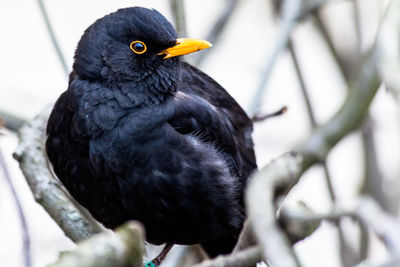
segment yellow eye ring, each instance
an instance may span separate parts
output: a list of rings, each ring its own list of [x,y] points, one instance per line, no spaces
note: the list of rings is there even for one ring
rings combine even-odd
[[[136,40],[138,41],[135,41],[131,42],[130,46],[131,50],[137,54],[142,54],[146,52],[147,50],[147,48],[144,42],[140,41]]]

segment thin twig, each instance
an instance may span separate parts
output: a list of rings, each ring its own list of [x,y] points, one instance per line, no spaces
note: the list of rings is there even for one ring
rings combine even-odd
[[[258,114],[253,115],[251,118],[251,119],[253,123],[258,122],[264,121],[264,120],[268,119],[285,114],[287,112],[288,108],[285,106],[274,112],[262,115]]]
[[[223,10],[221,15],[213,25],[210,31],[207,35],[206,40],[212,43],[214,47],[215,47],[219,40],[221,35],[229,21],[229,20],[237,9],[240,0],[227,0],[227,2],[226,6]],[[203,53],[198,53],[194,61],[197,66],[204,62],[205,58],[210,54],[212,50],[208,49],[201,52]]]
[[[316,22],[315,24],[319,32],[327,45],[328,49],[331,53],[330,53],[332,57],[333,57],[339,68],[338,69],[340,73],[345,80],[351,79],[350,78],[348,74],[345,70],[346,70],[345,65],[343,61],[336,52],[333,42],[324,23],[323,22],[318,10],[315,10],[313,13]]]
[[[260,80],[253,98],[250,104],[248,111],[249,114],[253,114],[257,112],[261,104],[263,96],[265,92],[265,87],[268,82],[274,66],[277,59],[281,52],[285,49],[293,27],[294,27],[296,20],[301,12],[302,1],[298,0],[287,0],[283,3],[282,20],[280,24],[277,37],[275,38],[275,42],[270,53],[268,54],[266,62],[261,72],[261,80]]]
[[[0,149],[0,168],[2,169],[5,179],[8,184],[10,188],[11,193],[17,208],[17,210],[21,225],[23,241],[23,248],[24,262],[26,267],[30,267],[32,265],[31,258],[31,244],[28,225],[27,226],[27,221],[23,210],[22,205],[14,186],[8,170],[7,165],[4,158],[2,153]]]
[[[315,129],[317,125],[317,123],[315,117],[315,113],[312,106],[308,92],[308,91],[305,84],[304,78],[299,65],[298,58],[297,54],[293,46],[293,42],[291,38],[290,38],[288,42],[288,48],[291,55],[292,61],[295,68],[296,75],[298,79],[301,91],[303,96],[303,100],[306,105],[307,113],[310,122],[313,129]]]
[[[317,128],[317,123],[315,117],[315,113],[313,109],[305,82],[299,65],[298,58],[297,54],[293,46],[293,41],[290,39],[288,43],[288,47],[290,52],[297,76],[304,101],[306,105],[307,113],[310,122],[313,130]],[[330,198],[333,203],[337,199],[333,188],[331,176],[326,162],[322,163],[327,186]]]
[[[69,73],[69,69],[64,56],[58,42],[51,23],[43,1],[44,0],[38,0],[38,4],[40,9],[41,14],[44,20],[48,33],[50,37],[55,50],[59,59],[61,65],[66,76],[68,77]]]

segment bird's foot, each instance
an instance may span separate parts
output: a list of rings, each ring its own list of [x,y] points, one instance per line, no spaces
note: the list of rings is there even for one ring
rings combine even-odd
[[[144,266],[147,267],[158,267],[165,258],[168,253],[173,246],[173,244],[169,243],[167,243],[164,247],[163,249],[157,257],[150,261],[146,262]]]

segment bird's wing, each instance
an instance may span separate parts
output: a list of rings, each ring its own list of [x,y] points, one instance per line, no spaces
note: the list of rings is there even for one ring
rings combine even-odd
[[[250,172],[257,168],[251,135],[253,128],[253,124],[246,114],[236,101],[216,82],[211,78],[196,68],[186,63],[182,63],[182,84],[179,91],[191,97],[198,98],[212,106],[218,116],[214,116],[213,123],[218,123],[224,126],[218,129],[210,123],[200,122],[191,115],[177,117],[170,121],[170,124],[179,132],[183,134],[198,134],[203,140],[213,143],[220,150],[233,159],[234,170],[239,177],[243,177],[242,181],[245,182]]]

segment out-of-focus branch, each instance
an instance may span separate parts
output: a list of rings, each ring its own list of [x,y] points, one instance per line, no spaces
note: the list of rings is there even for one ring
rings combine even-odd
[[[379,72],[386,86],[393,94],[400,104],[400,75],[399,77],[400,69],[400,0],[392,0],[388,6],[386,11],[385,18],[382,23],[381,29],[377,39],[377,43],[380,55],[379,68]]]
[[[282,18],[281,22],[279,26],[278,34],[275,39],[275,42],[272,48],[267,57],[265,65],[262,69],[261,74],[261,80],[260,80],[253,98],[248,110],[248,114],[253,114],[257,112],[261,104],[264,92],[265,87],[268,82],[274,66],[277,59],[280,54],[286,47],[288,39],[298,17],[301,12],[302,4],[302,0],[285,0],[283,3],[282,14]]]
[[[252,227],[255,236],[261,248],[263,259],[268,260],[272,266],[300,266],[295,254],[287,237],[278,224],[276,218],[276,208],[274,204],[275,198],[278,194],[283,194],[297,182],[300,176],[301,170],[301,156],[294,153],[288,153],[273,161],[252,177],[246,191],[246,205],[248,213],[248,219],[250,223],[247,225]]]
[[[261,79],[249,107],[248,112],[250,114],[256,113],[261,104],[265,89],[276,61],[281,52],[285,49],[292,30],[295,25],[296,21],[305,17],[311,12],[328,1],[329,0],[286,0],[278,7],[281,10],[282,18],[280,23],[277,37],[275,38],[275,42],[268,56],[265,64],[261,71]],[[278,1],[279,4],[282,1]]]
[[[398,33],[400,29],[400,22],[399,18],[400,10],[400,6],[399,1],[391,1],[391,9],[389,7],[379,31],[377,39],[377,50],[379,54],[378,65],[379,73],[383,79],[382,79],[387,85],[389,80],[394,81],[398,80],[398,74],[400,67],[393,71],[392,74],[385,75],[383,69],[389,67],[389,69],[400,62],[400,56],[394,56],[399,54],[398,49],[390,49],[394,47],[400,47],[400,36]],[[392,205],[397,201],[392,199],[399,196],[391,196],[384,192],[382,186],[383,178],[377,162],[375,145],[373,139],[373,129],[371,126],[371,119],[367,118],[362,128],[362,140],[365,153],[365,174],[364,193],[369,193],[376,199],[385,210],[397,213],[397,208]],[[330,52],[335,59],[340,71],[348,83],[349,75],[345,70],[344,60],[338,54],[334,46],[325,26],[320,18],[319,13],[315,12],[317,20],[316,24],[328,46]],[[394,40],[397,44],[394,46],[389,46]],[[355,4],[355,10],[358,14],[357,6]],[[357,30],[361,32],[359,24]],[[396,26],[398,30],[393,31]]]
[[[380,82],[377,76],[377,72],[375,67],[376,59],[375,51],[371,51],[367,56],[360,70],[358,77],[352,85],[347,97],[342,106],[335,116],[325,125],[314,131],[308,139],[293,153],[287,153],[269,164],[251,178],[246,192],[247,206],[250,225],[254,231],[255,236],[262,248],[262,254],[264,259],[268,259],[272,266],[297,266],[298,263],[287,238],[277,224],[276,217],[275,199],[279,196],[283,196],[300,180],[300,175],[315,163],[323,162],[330,151],[342,138],[359,127],[367,113],[370,104],[378,89]]]
[[[400,255],[400,225],[397,219],[387,213],[378,205],[376,201],[368,197],[363,197],[359,199],[354,207],[349,209],[334,207],[331,212],[324,214],[287,213],[286,216],[291,220],[306,224],[313,223],[318,223],[322,220],[326,220],[335,221],[342,217],[350,217],[359,220],[365,225],[371,228],[386,245],[389,251],[394,255]]]
[[[303,97],[304,103],[305,101],[308,117],[310,122],[313,129],[317,128],[317,123],[315,118],[314,111],[311,104],[310,98],[308,92],[299,64],[297,54],[293,46],[293,43],[291,39],[290,39],[288,43],[288,47],[292,58],[295,69],[299,82]],[[330,172],[325,162],[323,162],[323,167],[327,185],[329,194],[332,201],[335,201],[336,197],[332,184]]]
[[[296,202],[294,203],[284,204],[279,210],[279,214],[278,220],[280,225],[283,229],[292,244],[294,244],[304,239],[312,234],[320,226],[320,222],[303,222],[300,220],[293,219],[294,217],[299,216],[301,217],[314,216],[314,212],[303,203],[301,202]]]
[[[172,11],[176,29],[179,36],[182,37],[187,37],[186,19],[185,15],[185,11],[184,0],[170,0],[170,4]]]
[[[290,244],[292,245],[312,234],[319,226],[319,222],[298,222],[292,219],[291,215],[293,214],[297,216],[300,214],[304,217],[313,215],[314,213],[303,204],[295,203],[297,205],[284,205],[279,213],[279,223],[282,227],[288,236]],[[229,267],[240,266],[253,266],[262,260],[260,246],[256,245],[256,241],[252,241],[246,244],[242,239],[242,247],[236,247],[232,255],[220,256],[214,259],[209,260],[195,266],[198,267],[202,267],[225,266]],[[252,236],[243,232],[242,235],[247,237]],[[250,230],[251,228],[246,226],[244,229]],[[245,224],[249,224],[247,220]],[[243,249],[244,247],[248,247],[247,249]]]
[[[396,265],[389,265],[389,263],[397,263],[399,258],[400,240],[400,228],[399,223],[396,218],[386,213],[372,198],[366,197],[362,197],[350,208],[343,208],[335,205],[329,213],[323,214],[316,214],[312,212],[307,208],[301,205],[287,205],[283,206],[279,213],[279,217],[280,223],[284,225],[286,234],[293,233],[301,240],[312,233],[319,226],[320,222],[324,220],[336,222],[343,217],[349,217],[359,221],[363,226],[368,227],[382,239],[393,256],[384,266],[398,266]],[[232,255],[220,256],[197,265],[195,267],[232,266],[254,266],[256,262],[261,261],[262,252],[260,246],[253,246],[240,251]],[[295,159],[294,155],[286,154],[269,165],[269,173],[265,172],[264,174],[270,177],[275,176],[277,184],[279,177],[287,180],[286,175],[292,171],[296,172],[300,171],[300,165],[295,161],[293,165],[289,162]],[[270,266],[292,266],[285,262],[273,263],[269,257]],[[294,168],[286,173],[282,167]],[[294,243],[297,241],[292,236],[290,243]],[[274,236],[267,236],[264,238],[274,238]],[[265,233],[266,228],[263,233],[268,235],[269,231]],[[292,173],[294,178],[297,173]],[[275,243],[276,247],[280,245]],[[284,265],[275,265],[277,264],[286,264]],[[259,203],[260,207],[263,204]]]
[[[129,222],[116,229],[115,233],[111,232],[107,232],[95,235],[91,238],[79,243],[77,248],[73,250],[61,253],[58,261],[52,264],[48,265],[48,267],[73,267],[77,266],[84,267],[106,267],[110,266],[117,267],[143,267],[144,239],[144,231],[142,226],[136,222]]]
[[[2,120],[3,124],[3,126],[10,130],[14,132],[17,132],[27,121],[24,119],[13,114],[11,114],[5,111],[0,110],[0,119]]]
[[[17,208],[18,216],[19,216],[21,225],[23,241],[23,257],[25,262],[25,266],[28,267],[32,266],[31,261],[31,244],[28,226],[20,200],[14,186],[1,150],[0,151],[0,169],[2,169],[5,179],[9,186],[11,191],[11,193]]]
[[[396,201],[393,201],[393,197],[383,192],[382,183],[384,183],[384,177],[382,177],[376,158],[375,145],[373,139],[373,134],[374,130],[371,126],[371,119],[368,115],[362,126],[362,140],[365,156],[364,167],[364,183],[363,190],[365,194],[369,194],[375,198],[381,206],[385,208],[388,211],[394,211],[392,207]],[[338,69],[347,84],[352,74],[345,70],[349,68],[348,63],[348,59],[340,56],[334,45],[326,26],[323,22],[319,12],[315,11],[314,13],[316,20],[315,24],[327,45],[331,55],[335,59]],[[357,35],[357,57],[360,58],[361,52],[361,47],[362,35],[358,1],[357,0],[353,2],[354,16]],[[368,246],[368,235],[366,232],[364,225],[360,224],[361,235],[360,238],[360,258],[362,259],[366,257]],[[341,255],[344,262],[347,262],[348,258],[355,258],[350,255],[350,257],[346,256],[350,250],[344,247],[342,247]],[[379,31],[382,33],[385,27],[381,27]],[[343,240],[343,236],[341,236],[340,240]]]
[[[365,182],[364,189],[368,191],[371,195],[375,197],[382,206],[389,211],[393,211],[395,209],[388,207],[394,204],[382,190],[382,184],[383,178],[377,164],[376,157],[375,146],[373,140],[373,130],[371,127],[371,119],[367,118],[362,128],[362,138],[365,155]],[[318,12],[315,10],[316,25],[326,43],[331,55],[332,55],[336,62],[339,70],[347,83],[350,75],[344,70],[346,69],[344,61],[338,54],[336,50],[325,26]],[[358,15],[356,17],[356,26],[358,39],[361,39],[361,32]],[[384,24],[380,30],[380,35],[385,32]],[[358,7],[356,3],[354,7],[356,15],[358,13]],[[378,37],[378,51],[383,51],[379,47],[380,43]],[[378,62],[382,62],[381,58]],[[397,73],[394,77],[398,77]]]
[[[362,125],[362,140],[364,149],[365,179],[363,186],[363,191],[365,194],[369,194],[375,198],[378,202],[384,209],[392,214],[398,214],[398,200],[396,195],[391,194],[391,192],[385,192],[383,183],[384,179],[378,165],[374,137],[371,124],[372,122],[370,118],[367,122]]]
[[[398,256],[400,255],[400,225],[397,219],[386,213],[383,210],[376,202],[368,198],[364,198],[359,204],[356,209],[355,213],[357,218],[362,221],[371,228],[386,245],[391,254]]]
[[[340,73],[345,79],[345,80],[349,80],[352,76],[353,73],[350,70],[352,69],[353,65],[349,63],[349,58],[339,56],[338,52],[335,47],[332,39],[329,33],[327,28],[324,23],[322,17],[319,12],[318,10],[314,10],[313,14],[316,22],[315,24],[320,33],[325,41],[328,47],[329,51],[331,51],[331,56],[333,57],[339,68],[338,69]],[[351,67],[349,66],[352,65]]]
[[[368,111],[369,106],[377,91],[380,84],[380,80],[377,74],[376,65],[376,50],[370,52],[363,61],[357,78],[350,86],[347,97],[341,108],[331,120],[327,124],[313,132],[311,136],[307,140],[299,149],[304,158],[303,163],[302,170],[305,171],[313,164],[319,162],[323,162],[329,152],[344,136],[360,127]]]
[[[229,20],[230,19],[237,8],[239,3],[239,0],[227,0],[227,3],[220,16],[211,28],[210,32],[207,35],[206,40],[210,42],[215,46],[218,42],[223,31]],[[202,52],[197,54],[195,61],[194,59],[195,65],[200,65],[204,60],[210,53],[213,50],[207,49]]]
[[[62,229],[67,236],[74,242],[78,242],[100,232],[102,228],[95,221],[95,220],[74,205],[69,197],[65,192],[60,182],[55,178],[50,170],[47,160],[43,142],[46,138],[45,133],[45,128],[49,113],[48,109],[22,128],[19,133],[19,145],[13,157],[19,162],[20,167],[37,202],[44,207],[47,212],[56,222]]]
[[[308,116],[310,122],[313,129],[317,128],[317,123],[315,117],[313,108],[310,99],[308,92],[298,60],[298,57],[296,51],[293,46],[293,42],[292,39],[289,39],[288,46],[292,59],[298,79],[304,102],[305,102]],[[349,247],[345,241],[344,234],[339,221],[335,222],[337,227],[341,253],[340,253],[342,260],[344,266],[352,265],[354,257],[355,258],[353,249]],[[334,203],[337,197],[332,184],[332,180],[331,173],[325,160],[322,164],[325,179],[330,199]]]
[[[43,0],[38,0],[38,4],[40,9],[41,14],[44,20],[48,33],[53,45],[59,59],[61,65],[66,76],[68,77],[69,73],[69,69],[64,56],[58,42],[48,15],[45,6],[43,2]]]

